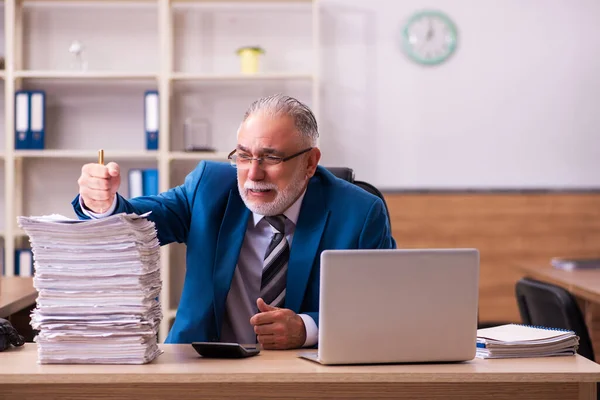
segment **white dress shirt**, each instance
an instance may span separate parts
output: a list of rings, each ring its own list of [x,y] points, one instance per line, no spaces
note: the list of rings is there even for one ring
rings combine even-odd
[[[117,203],[116,198],[117,200],[117,196],[115,195],[111,206],[106,212],[102,213],[97,213],[93,212],[85,207],[84,204],[83,200],[81,196],[79,198],[79,203],[83,213],[91,218],[97,219],[109,216],[113,213],[116,208]]]
[[[264,255],[274,232],[274,228],[265,220],[263,215],[253,213],[252,218],[249,219],[243,243],[226,302],[221,335],[221,342],[232,342],[246,344],[256,343],[256,335],[252,326],[249,321],[252,316],[258,312],[256,301],[260,294],[260,290]],[[285,223],[286,238],[291,250],[294,233],[305,192],[283,213],[287,219]],[[305,314],[298,314],[303,320],[306,331],[306,340],[303,346],[308,347],[315,345],[318,340],[318,328],[315,321],[309,316]],[[112,205],[105,213],[94,213],[84,207],[83,202],[80,196],[80,205],[83,212],[92,218],[101,218],[111,215],[116,207],[116,195]]]

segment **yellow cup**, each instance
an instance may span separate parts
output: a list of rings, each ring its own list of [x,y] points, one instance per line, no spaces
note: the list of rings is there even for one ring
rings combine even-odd
[[[255,47],[246,47],[238,50],[238,55],[240,56],[241,68],[241,72],[244,74],[255,74],[259,72],[259,61],[260,55],[264,53],[262,49]]]

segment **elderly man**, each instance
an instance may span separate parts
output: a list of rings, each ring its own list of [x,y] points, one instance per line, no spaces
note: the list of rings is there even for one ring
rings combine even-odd
[[[236,148],[229,156],[230,163],[202,162],[186,177],[184,184],[155,196],[146,196],[127,200],[118,194],[120,171],[117,163],[84,165],[79,180],[79,194],[71,203],[80,218],[99,218],[121,212],[142,214],[152,210],[149,219],[155,221],[161,245],[177,242],[187,244],[187,263],[185,281],[175,322],[165,342],[172,343],[190,343],[194,341],[214,341],[262,344],[264,349],[285,349],[316,345],[318,337],[320,252],[327,249],[352,249],[395,248],[383,201],[362,189],[335,177],[318,164],[322,153],[316,146],[318,131],[314,115],[307,106],[289,96],[275,95],[257,100],[248,109],[239,128]]]

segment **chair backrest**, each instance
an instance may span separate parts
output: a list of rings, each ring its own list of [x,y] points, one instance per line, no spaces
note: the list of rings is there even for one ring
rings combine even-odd
[[[339,178],[347,181],[351,183],[354,183],[354,172],[351,168],[343,167],[327,167],[326,169],[334,175]]]
[[[578,353],[594,362],[594,354],[586,323],[580,310],[573,296],[565,288],[527,278],[523,278],[516,283],[516,294],[519,310],[523,324],[573,330],[580,338]]]
[[[351,168],[345,167],[326,167],[327,170],[337,177],[341,179],[345,180],[358,186],[370,193],[375,195],[381,199],[384,205],[388,218],[388,222],[391,228],[391,219],[386,201],[382,193],[374,186],[369,183],[363,181],[359,181],[355,180],[355,176],[354,172]]]

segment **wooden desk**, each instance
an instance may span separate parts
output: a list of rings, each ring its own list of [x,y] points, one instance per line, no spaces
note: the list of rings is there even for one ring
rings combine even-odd
[[[571,292],[576,297],[595,303],[600,304],[600,270],[580,270],[568,271],[557,269],[548,264],[547,265],[522,263],[516,266],[528,276],[534,279],[554,284],[565,288]]]
[[[297,351],[264,351],[256,357],[238,360],[200,359],[190,345],[161,345],[165,353],[151,364],[134,366],[122,365],[37,365],[37,345],[32,343],[0,354],[0,394],[10,394],[11,398],[41,399],[46,400],[68,398],[154,399],[175,398],[179,400],[206,398],[222,399],[287,398],[452,399],[580,399],[596,399],[596,382],[600,380],[600,365],[579,356],[504,360],[474,360],[466,363],[359,366],[323,366],[297,357]]]
[[[521,263],[516,266],[521,272],[530,278],[549,283],[565,288],[576,297],[585,319],[593,346],[595,356],[597,363],[600,359],[600,270],[581,270],[567,271],[554,268],[550,265]]]
[[[5,318],[34,304],[37,297],[37,292],[33,285],[33,278],[23,277],[0,277],[0,318]]]

